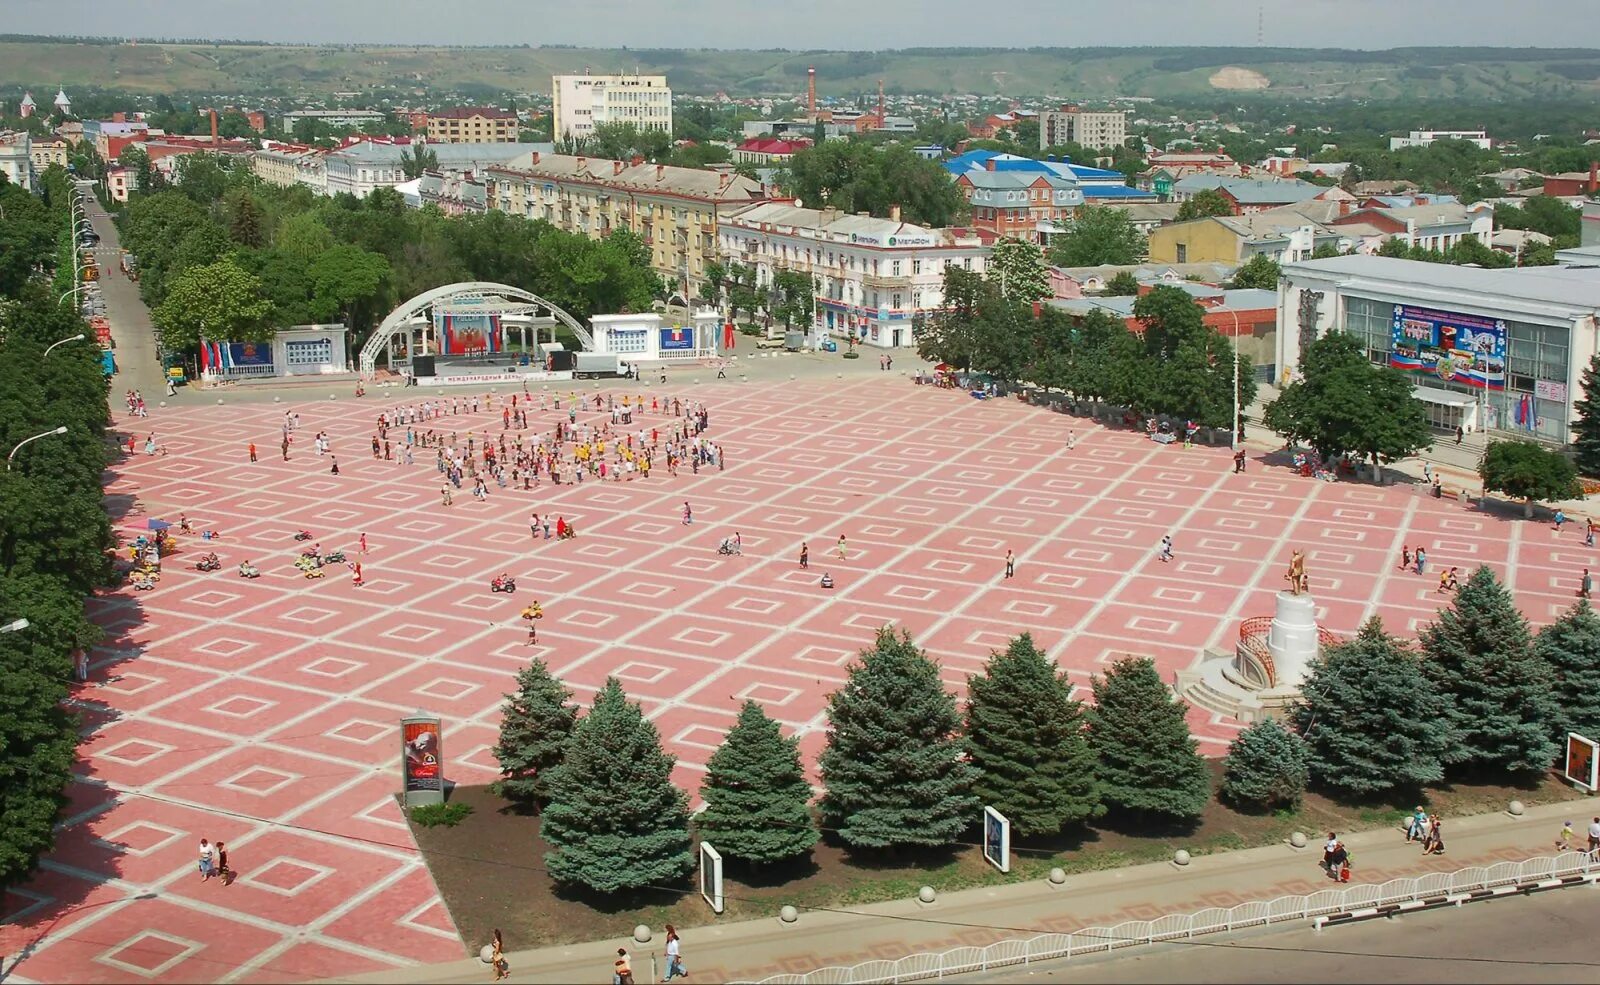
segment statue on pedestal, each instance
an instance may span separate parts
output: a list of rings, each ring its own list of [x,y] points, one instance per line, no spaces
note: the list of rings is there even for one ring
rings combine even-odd
[[[1308,577],[1305,570],[1305,562],[1303,553],[1297,550],[1292,552],[1291,558],[1285,578],[1290,584],[1290,593],[1296,596],[1308,593]]]

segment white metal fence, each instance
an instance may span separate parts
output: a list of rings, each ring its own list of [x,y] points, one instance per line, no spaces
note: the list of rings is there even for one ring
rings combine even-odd
[[[895,959],[872,960],[849,966],[832,966],[805,973],[777,975],[761,979],[753,985],[860,985],[883,982],[891,983],[981,972],[1008,966],[1101,953],[1158,942],[1334,914],[1365,908],[1468,894],[1599,872],[1600,866],[1587,852],[1568,852],[1561,855],[1391,880],[1385,883],[1344,886],[1307,895],[1241,903],[1231,908],[1210,908],[1186,914],[1168,914],[1153,920],[1128,921],[1114,926],[1087,928],[1068,934],[1049,933],[1027,938],[1004,939],[986,946],[963,946],[940,952],[922,952]]]

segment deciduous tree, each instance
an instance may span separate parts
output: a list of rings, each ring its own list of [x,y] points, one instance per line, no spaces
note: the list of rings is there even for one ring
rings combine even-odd
[[[1089,206],[1079,210],[1068,232],[1052,237],[1051,259],[1057,266],[1078,267],[1105,265],[1130,265],[1140,262],[1147,254],[1146,239],[1133,224],[1126,210],[1113,207]]]

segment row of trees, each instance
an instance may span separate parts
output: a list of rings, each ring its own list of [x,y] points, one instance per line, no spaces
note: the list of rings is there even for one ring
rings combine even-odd
[[[539,294],[583,319],[596,312],[646,309],[663,291],[641,239],[623,230],[599,242],[545,223],[498,213],[448,218],[435,208],[412,209],[391,189],[378,189],[364,199],[316,197],[305,189],[264,186],[246,172],[225,170],[213,154],[185,156],[172,190],[136,195],[119,219],[124,244],[139,258],[141,293],[150,306],[165,349],[177,352],[193,349],[202,330],[211,338],[245,341],[267,338],[277,327],[341,319],[351,326],[356,346],[392,305],[424,291],[458,281],[483,280],[511,284]]]
[[[708,765],[693,833],[739,863],[765,865],[804,856],[826,831],[853,850],[876,851],[956,845],[971,834],[980,806],[992,806],[1009,818],[1019,839],[1047,837],[1110,814],[1136,822],[1189,822],[1212,803],[1211,773],[1187,727],[1185,712],[1148,658],[1125,658],[1091,681],[1093,704],[1078,702],[1066,674],[1023,633],[969,680],[964,706],[945,688],[938,665],[902,634],[885,629],[849,668],[847,681],[829,697],[827,743],[818,761],[823,792],[814,805],[796,744],[755,702],[748,702]],[[1592,735],[1600,728],[1600,616],[1583,600],[1536,635],[1490,568],[1479,568],[1415,645],[1389,635],[1375,617],[1352,639],[1320,654],[1286,723],[1259,722],[1236,737],[1224,762],[1220,796],[1246,810],[1294,807],[1309,785],[1343,797],[1414,796],[1422,787],[1452,779],[1516,779],[1549,768],[1568,729]],[[671,782],[674,759],[662,751],[657,732],[614,679],[606,681],[588,715],[579,717],[567,689],[535,660],[508,698],[498,747],[505,796],[542,811],[547,867],[557,879],[607,892],[673,882],[694,866],[687,798]]]
[[[889,217],[892,206],[899,206],[904,221],[937,229],[955,224],[967,215],[970,208],[942,164],[919,157],[904,144],[875,145],[852,140],[832,140],[807,148],[795,154],[778,181],[785,191],[812,208],[835,208],[846,214],[866,212],[879,217]]]
[[[1175,701],[1148,659],[1121,661],[1094,682],[1094,710],[1073,698],[1071,681],[1024,634],[991,658],[984,674],[971,678],[964,711],[939,678],[939,666],[903,635],[884,630],[851,668],[849,680],[828,699],[829,738],[819,764],[824,793],[816,806],[821,825],[854,850],[883,850],[954,845],[972,829],[980,804],[995,806],[1010,818],[1019,837],[1048,835],[1115,810],[1188,818],[1202,811],[1210,796],[1209,771],[1184,723],[1185,706]],[[504,775],[502,793],[541,812],[547,869],[559,880],[607,892],[671,882],[693,866],[687,799],[670,781],[674,758],[662,751],[657,732],[613,678],[599,691],[589,713],[579,718],[568,690],[537,660],[519,675],[517,693],[507,697],[497,755]],[[756,865],[786,861],[809,852],[821,837],[797,744],[754,702],[746,702],[735,725],[709,761],[694,831],[730,858]]]
[[[89,343],[67,343],[45,356],[48,346],[85,330],[69,303],[61,301],[53,279],[59,256],[70,256],[70,183],[58,166],[45,173],[41,200],[0,179],[0,356],[0,453],[16,454],[0,477],[0,625],[25,618],[28,627],[0,635],[0,890],[23,881],[50,847],[78,742],[77,721],[65,706],[76,652],[94,645],[101,633],[86,617],[84,599],[109,579],[112,537],[101,489],[102,470],[107,466],[109,411],[98,349]],[[20,446],[23,441],[60,427],[67,431]]]
[[[1038,248],[1019,241],[998,245],[985,275],[950,265],[943,274],[944,308],[913,323],[919,355],[928,360],[1064,391],[1079,400],[1102,402],[1144,414],[1163,415],[1217,428],[1232,428],[1236,361],[1240,407],[1249,406],[1257,387],[1248,357],[1238,355],[1229,339],[1204,323],[1204,311],[1190,294],[1175,286],[1159,286],[1137,299],[1132,308],[1139,330],[1101,309],[1076,317],[1046,304],[1035,311],[1035,303],[1046,291]]]

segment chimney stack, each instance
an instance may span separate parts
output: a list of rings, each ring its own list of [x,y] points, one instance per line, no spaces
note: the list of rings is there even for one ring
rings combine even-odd
[[[985,169],[991,172],[996,171],[996,166],[995,159],[992,157],[985,161]]]
[[[1590,194],[1600,191],[1600,160],[1591,162],[1587,189]]]
[[[807,73],[808,77],[807,100],[807,120],[814,123],[817,119],[816,100],[816,71],[814,66],[808,66]]]
[[[536,151],[530,153],[530,167],[538,164],[540,160],[540,153]]]
[[[613,161],[613,176],[620,175],[624,168],[624,163],[619,160]]]
[[[218,115],[216,110],[213,108],[209,110],[210,121],[211,139],[212,146],[219,145],[218,120]]]
[[[900,222],[902,213],[901,210],[901,206],[897,203],[890,205],[890,220],[896,222]]]
[[[879,128],[885,127],[886,121],[884,89],[884,82],[882,78],[878,78],[878,87],[877,120]]]
[[[584,156],[577,156],[576,170],[580,172],[587,172],[587,158]]]
[[[661,182],[664,178],[665,165],[657,164],[656,167],[656,180]]]

